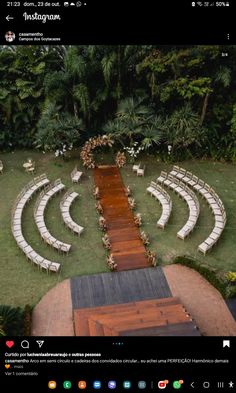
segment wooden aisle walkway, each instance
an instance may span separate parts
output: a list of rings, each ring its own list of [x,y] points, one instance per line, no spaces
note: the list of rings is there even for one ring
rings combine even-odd
[[[95,184],[99,187],[100,197],[100,201],[104,211],[103,215],[106,220],[108,229],[107,232],[111,241],[111,252],[114,256],[116,262],[118,266],[117,271],[144,268],[150,266],[145,254],[145,248],[139,236],[139,229],[135,226],[133,214],[129,207],[128,200],[126,195],[124,185],[119,170],[116,166],[103,166],[95,169],[94,174]]]

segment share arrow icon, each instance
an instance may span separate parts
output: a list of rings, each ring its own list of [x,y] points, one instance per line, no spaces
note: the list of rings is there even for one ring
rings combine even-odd
[[[39,347],[40,349],[44,343],[44,340],[38,340],[36,341]]]

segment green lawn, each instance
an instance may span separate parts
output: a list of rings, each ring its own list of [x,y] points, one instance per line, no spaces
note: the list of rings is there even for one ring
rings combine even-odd
[[[232,164],[208,161],[188,161],[176,164],[189,170],[210,184],[215,190],[224,202],[227,214],[227,223],[224,231],[218,243],[205,257],[197,251],[197,247],[210,233],[214,224],[214,218],[206,202],[198,195],[201,209],[199,218],[195,229],[192,233],[185,241],[178,239],[176,235],[178,231],[185,223],[188,217],[188,211],[186,203],[173,192],[167,189],[168,192],[171,196],[173,204],[171,217],[168,224],[164,230],[157,228],[156,223],[161,214],[161,208],[158,202],[148,194],[145,194],[147,186],[151,180],[155,180],[159,175],[161,170],[170,171],[173,165],[161,163],[151,157],[148,157],[141,162],[146,162],[147,169],[144,178],[136,176],[132,174],[131,168],[122,170],[123,178],[126,184],[129,184],[134,191],[134,196],[137,203],[137,209],[142,215],[144,224],[142,228],[149,234],[151,241],[150,248],[156,251],[159,259],[159,263],[166,264],[171,262],[174,256],[186,254],[195,257],[199,260],[222,270],[223,271],[236,270],[236,245],[235,241],[236,237],[236,166]]]
[[[31,175],[25,173],[22,167],[23,162],[30,156],[36,163],[36,176],[45,172],[52,181],[60,177],[67,188],[71,186],[70,173],[76,164],[82,167],[78,160],[79,152],[73,152],[73,156],[70,160],[65,162],[51,154],[44,154],[37,152],[21,151],[13,153],[3,153],[0,157],[4,164],[4,173],[0,178],[0,304],[23,305],[27,303],[35,305],[45,293],[59,281],[77,275],[103,272],[108,271],[106,266],[105,259],[106,254],[102,246],[94,199],[92,193],[93,183],[92,170],[85,171],[82,183],[73,187],[81,196],[74,204],[71,212],[74,220],[86,228],[80,239],[74,236],[63,224],[60,214],[59,206],[61,195],[56,196],[49,204],[46,214],[47,225],[53,235],[59,239],[72,244],[72,250],[69,256],[62,256],[42,242],[33,219],[33,209],[36,197],[32,199],[24,212],[23,223],[23,231],[27,240],[42,256],[63,263],[60,275],[48,274],[39,271],[27,261],[23,253],[19,250],[11,233],[11,209],[17,195],[26,183],[32,179]],[[216,247],[205,257],[197,252],[197,247],[208,235],[211,231],[214,221],[209,209],[204,200],[200,199],[201,211],[198,226],[189,238],[184,241],[177,239],[176,234],[186,221],[188,214],[186,204],[170,191],[173,201],[173,211],[169,224],[164,231],[156,227],[156,223],[161,213],[159,203],[145,193],[147,185],[158,176],[161,170],[170,170],[172,166],[158,162],[156,158],[148,156],[141,160],[146,163],[146,173],[144,178],[138,178],[132,172],[132,166],[128,165],[122,169],[122,174],[125,184],[130,185],[137,203],[136,211],[142,213],[144,223],[143,228],[149,235],[151,240],[151,248],[157,252],[159,264],[171,263],[173,256],[181,254],[197,255],[199,259],[224,271],[236,270],[236,248],[235,244],[236,232],[236,166],[230,164],[201,161],[191,161],[180,164],[190,170],[207,182],[216,190],[224,202],[228,218],[226,227],[222,237]],[[100,156],[100,162],[111,162],[110,156]]]
[[[62,159],[57,159],[51,154],[45,154],[34,152],[17,152],[13,154],[1,154],[1,158],[4,163],[4,173],[0,178],[0,267],[1,271],[0,280],[0,304],[6,304],[23,305],[27,303],[36,304],[45,293],[59,281],[72,276],[108,271],[105,262],[105,253],[101,241],[101,233],[98,229],[98,222],[92,194],[93,182],[92,171],[86,171],[82,181],[79,185],[74,185],[74,190],[81,195],[76,201],[71,210],[72,218],[86,229],[80,238],[72,234],[70,230],[64,226],[60,213],[59,205],[62,194],[58,195],[50,201],[47,209],[46,220],[49,229],[54,236],[72,245],[72,249],[68,256],[63,256],[53,249],[43,243],[33,219],[33,211],[36,195],[24,210],[23,225],[23,232],[27,241],[44,257],[62,263],[62,268],[60,274],[52,274],[48,275],[44,272],[40,272],[26,260],[24,255],[17,246],[11,232],[11,209],[17,195],[26,183],[32,179],[31,175],[24,173],[22,166],[24,160],[31,156],[36,163],[36,175],[46,173],[48,177],[52,181],[60,177],[67,188],[71,187],[70,173],[77,163],[79,154],[75,152],[73,158],[65,163]]]

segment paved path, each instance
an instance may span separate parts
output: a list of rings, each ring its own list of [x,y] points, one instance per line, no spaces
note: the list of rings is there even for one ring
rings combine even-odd
[[[200,274],[193,270],[181,265],[167,265],[163,269],[173,296],[179,297],[181,302],[195,320],[197,325],[199,328],[202,335],[209,336],[236,336],[236,323],[225,302],[220,293],[203,278]]]
[[[104,211],[103,215],[106,220],[108,229],[107,232],[111,241],[111,252],[114,256],[117,266],[117,271],[143,268],[150,266],[150,265],[145,254],[145,248],[140,238],[140,234],[139,229],[135,226],[133,214],[129,207],[128,199],[125,193],[125,188],[119,170],[116,166],[105,166],[96,168],[94,171],[95,184],[99,187],[100,201]]]
[[[47,293],[41,300],[37,305],[34,310],[33,315],[32,328],[31,335],[36,336],[74,336],[74,332],[72,316],[72,305],[70,287],[70,280],[68,279],[58,284]]]

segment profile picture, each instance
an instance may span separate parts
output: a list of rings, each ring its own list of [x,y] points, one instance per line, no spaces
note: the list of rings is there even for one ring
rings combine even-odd
[[[7,42],[13,42],[15,39],[15,33],[11,31],[9,31],[5,34],[5,38]]]

